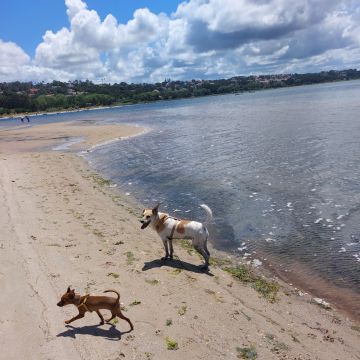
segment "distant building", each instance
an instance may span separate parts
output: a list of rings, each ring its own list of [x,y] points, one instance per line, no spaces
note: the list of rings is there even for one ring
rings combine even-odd
[[[32,88],[29,90],[29,94],[32,95],[36,95],[39,91],[39,89],[37,88]]]

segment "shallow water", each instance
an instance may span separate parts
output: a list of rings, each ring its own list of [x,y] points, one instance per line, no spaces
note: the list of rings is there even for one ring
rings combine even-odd
[[[204,219],[205,215],[199,207],[202,202],[208,204],[214,212],[214,225],[210,230],[213,245],[250,259],[256,258],[268,266],[272,266],[278,274],[336,302],[359,316],[360,280],[360,81],[353,81],[222,96],[164,102],[82,113],[62,115],[60,120],[89,119],[104,123],[126,123],[142,125],[154,129],[145,135],[99,147],[86,156],[93,166],[117,183],[120,188],[150,207],[160,200],[161,208],[182,218]]]

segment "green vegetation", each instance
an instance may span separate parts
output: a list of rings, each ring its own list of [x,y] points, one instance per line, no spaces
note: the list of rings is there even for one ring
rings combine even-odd
[[[228,267],[224,268],[225,271],[229,273],[234,277],[241,281],[246,283],[252,281],[252,277],[250,273],[250,269],[247,267],[243,265],[239,265],[241,266],[232,267]]]
[[[273,88],[314,84],[327,82],[360,79],[360,71],[353,69],[339,71],[331,70],[318,73],[296,74],[286,74],[250,76],[238,76],[227,79],[207,80],[173,81],[167,79],[160,83],[148,84],[144,83],[136,84],[128,84],[124,82],[112,84],[95,84],[90,81],[80,81],[66,82],[54,81],[50,83],[15,82],[7,83],[0,83],[0,115],[13,115],[17,113],[68,110],[72,110],[97,106],[110,106],[182,98],[231,93],[236,93]]]
[[[179,275],[180,274],[182,270],[178,268],[175,269],[170,272],[171,275]]]
[[[106,236],[101,231],[97,229],[93,229],[93,234],[97,236],[102,238]]]
[[[232,275],[232,276],[245,283],[248,283],[265,298],[272,302],[276,301],[276,296],[278,292],[279,288],[279,284],[274,281],[269,281],[262,277],[256,275],[247,267],[243,265],[233,267],[226,267],[223,269]]]
[[[129,304],[129,306],[133,306],[141,304],[141,301],[135,300],[133,302]]]
[[[125,254],[127,258],[127,263],[128,265],[132,265],[134,260],[135,260],[135,258],[134,254],[130,251],[126,252]]]
[[[287,344],[286,346],[286,344],[282,342],[277,340],[273,334],[267,333],[266,335],[265,333],[265,338],[268,342],[272,344],[273,346],[271,349],[272,351],[277,352],[282,351],[286,351],[289,349]],[[298,343],[298,340],[297,341]]]
[[[166,322],[166,326],[171,326],[172,324],[172,319],[167,319]]]
[[[155,279],[151,279],[150,281],[150,279],[146,279],[145,282],[151,285],[155,285],[159,284],[159,280]]]
[[[257,353],[256,349],[254,345],[249,346],[251,347],[242,347],[244,348],[237,347],[236,349],[238,353],[238,358],[245,359],[253,360],[257,359]]]
[[[110,186],[111,184],[111,180],[105,179],[97,174],[91,174],[91,175],[87,177],[90,178],[88,177],[92,178],[99,186]]]
[[[360,326],[356,325],[355,325],[351,326],[351,328],[352,330],[360,332]]]
[[[113,244],[115,245],[121,245],[125,243],[122,241],[118,241]]]
[[[179,245],[185,250],[186,250],[189,255],[193,255],[193,254],[195,250],[191,243],[187,240],[182,239],[178,241]]]
[[[210,265],[216,267],[220,267],[225,265],[229,265],[231,264],[231,260],[222,258],[219,258],[211,256],[209,261]]]
[[[115,318],[111,320],[111,324],[115,325],[119,322],[117,318],[115,316]]]
[[[165,341],[167,346],[167,349],[170,350],[177,350],[178,348],[178,344],[175,340],[170,338],[171,337],[166,337]]]
[[[115,279],[119,278],[120,275],[118,273],[110,272],[112,273],[108,273],[107,276],[111,276],[115,278]]]
[[[181,316],[185,315],[185,314],[187,310],[187,305],[182,305],[178,310],[178,314]]]

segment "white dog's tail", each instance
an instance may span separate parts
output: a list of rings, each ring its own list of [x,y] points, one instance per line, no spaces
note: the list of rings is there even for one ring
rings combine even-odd
[[[210,223],[212,221],[213,217],[212,211],[207,205],[203,204],[201,204],[200,207],[204,209],[207,215],[207,219],[206,217],[205,223]]]

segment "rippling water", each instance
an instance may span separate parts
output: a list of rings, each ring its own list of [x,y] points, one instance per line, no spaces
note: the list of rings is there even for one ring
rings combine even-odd
[[[258,259],[275,267],[278,272],[305,285],[308,289],[317,290],[331,298],[338,297],[339,287],[349,290],[349,307],[359,303],[360,278],[360,82],[350,82],[286,89],[168,102],[130,107],[108,112],[108,121],[133,122],[154,129],[146,135],[117,143],[99,149],[90,155],[93,165],[117,182],[125,192],[129,192],[143,203],[152,205],[161,200],[162,208],[186,218],[204,219],[198,206],[203,202],[212,207],[215,217],[215,225],[211,230],[214,246]]]
[[[129,193],[143,203],[151,206],[160,200],[162,209],[184,218],[205,219],[199,204],[206,203],[212,208],[216,220],[210,231],[214,247],[232,251],[246,258],[259,260],[285,278],[328,298],[360,317],[360,193],[360,82],[356,81],[222,96],[139,105],[69,116],[108,122],[133,123],[153,129],[146,135],[100,147],[87,156],[92,165],[116,182],[122,190]]]

